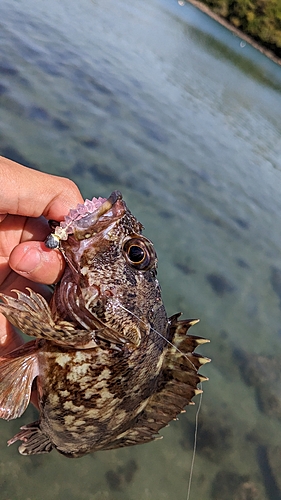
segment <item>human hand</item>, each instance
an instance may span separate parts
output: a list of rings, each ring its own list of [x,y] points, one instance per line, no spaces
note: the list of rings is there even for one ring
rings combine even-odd
[[[47,174],[25,167],[0,156],[0,188],[1,192],[0,201],[0,291],[9,294],[13,289],[24,290],[28,286],[48,298],[48,293],[44,284],[51,284],[57,281],[61,275],[64,267],[64,259],[58,251],[46,248],[44,241],[50,230],[47,220],[52,219],[61,221],[66,214],[79,203],[83,203],[83,199],[77,186],[68,179]],[[22,343],[21,338],[2,314],[0,314],[0,354],[8,352]]]

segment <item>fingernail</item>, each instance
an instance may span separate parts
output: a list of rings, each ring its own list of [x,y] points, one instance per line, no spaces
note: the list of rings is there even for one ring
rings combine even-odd
[[[29,273],[33,272],[40,264],[41,262],[41,253],[35,248],[31,248],[26,251],[22,258],[18,263],[16,267],[15,271]]]

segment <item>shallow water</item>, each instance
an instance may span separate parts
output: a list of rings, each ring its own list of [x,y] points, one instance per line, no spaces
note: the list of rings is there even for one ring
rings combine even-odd
[[[146,226],[146,235],[154,241],[159,257],[159,275],[168,314],[181,310],[186,317],[201,317],[201,322],[191,332],[212,339],[201,351],[212,358],[212,363],[200,371],[211,379],[205,386],[199,424],[198,447],[190,499],[281,499],[281,491],[276,472],[281,446],[281,382],[278,362],[281,352],[280,304],[281,294],[281,277],[279,216],[281,207],[281,138],[280,111],[281,69],[249,46],[242,48],[239,39],[188,4],[183,7],[169,0],[113,1],[89,0],[73,1],[1,0],[0,12],[0,153],[35,168],[74,178],[86,197],[107,196],[113,188],[121,190],[131,210]],[[123,499],[186,499],[196,406],[162,432],[164,439],[148,445],[96,454],[72,461],[53,453],[48,456],[26,458],[18,455],[15,446],[6,450],[5,441],[19,429],[20,421],[0,424],[1,451],[0,482],[3,499]],[[21,420],[22,425],[35,418],[30,408]]]

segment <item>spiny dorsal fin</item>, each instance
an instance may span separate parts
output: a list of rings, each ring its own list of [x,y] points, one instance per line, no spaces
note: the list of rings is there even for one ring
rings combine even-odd
[[[200,366],[210,361],[210,359],[193,352],[197,346],[210,341],[199,337],[191,336],[186,333],[190,327],[199,321],[193,319],[178,321],[180,314],[176,314],[169,319],[170,326],[168,338],[169,342],[165,351],[164,350],[162,367],[159,374],[156,392],[149,397],[147,404],[142,412],[137,416],[133,425],[109,444],[105,449],[109,449],[138,444],[147,442],[160,438],[158,431],[167,425],[171,420],[176,418],[178,414],[183,412],[186,405],[193,404],[192,399],[195,396],[202,393],[202,390],[197,388],[198,384],[209,379],[197,373]]]

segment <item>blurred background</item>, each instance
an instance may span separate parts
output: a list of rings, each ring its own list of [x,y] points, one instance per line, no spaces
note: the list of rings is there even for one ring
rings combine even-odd
[[[132,213],[146,226],[145,234],[154,242],[159,258],[159,277],[168,314],[182,311],[185,317],[199,317],[202,321],[191,330],[193,334],[209,338],[211,343],[201,347],[201,353],[212,358],[212,363],[202,368],[200,372],[211,379],[205,385],[199,420],[198,444],[190,500],[281,500],[280,464],[281,460],[281,251],[280,223],[281,201],[281,123],[280,118],[281,68],[189,4],[180,6],[174,0],[81,0],[77,2],[70,0],[0,0],[0,154],[36,169],[72,178],[79,186],[85,197],[108,196],[113,189],[120,189]],[[165,439],[147,445],[93,454],[73,461],[54,452],[47,456],[21,457],[14,446],[6,449],[6,441],[24,424],[35,419],[35,410],[29,408],[20,421],[0,422],[0,487],[2,500],[107,500],[186,500],[198,397],[195,407],[188,407],[186,413],[161,432]]]

